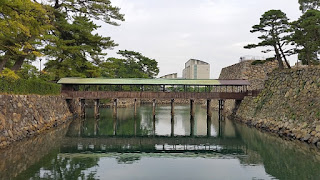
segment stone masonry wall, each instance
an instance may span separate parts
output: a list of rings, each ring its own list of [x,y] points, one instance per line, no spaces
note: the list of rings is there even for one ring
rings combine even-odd
[[[41,132],[56,126],[67,121],[67,120],[71,115],[69,108],[64,98],[60,96],[50,96],[28,95],[0,95],[0,149],[10,144],[15,141],[41,133]]]
[[[315,67],[311,68],[307,68],[276,71],[270,74],[268,79],[265,84],[265,89],[260,93],[258,97],[247,97],[244,99],[237,112],[236,118],[241,121],[248,124],[292,139],[296,139],[320,146],[320,75],[320,68]]]
[[[265,63],[261,64],[252,65],[250,64],[254,61],[252,60],[248,61],[245,61],[226,67],[222,69],[220,74],[219,79],[248,79],[251,84],[250,90],[251,89],[255,90],[259,89],[263,89],[264,85],[264,82],[267,78],[267,74],[271,72],[276,68],[277,68],[277,62],[275,61],[266,61]]]
[[[264,88],[264,83],[267,78],[268,78],[267,74],[271,72],[276,68],[277,68],[277,62],[275,61],[266,61],[265,63],[261,64],[252,65],[253,60],[249,60],[251,61],[245,61],[226,67],[222,69],[220,74],[219,79],[246,79],[250,82],[251,86],[249,89],[253,90],[262,89]],[[235,102],[234,100],[226,100],[225,103],[224,109],[228,114],[231,113],[234,108]],[[218,108],[218,104],[215,100],[212,104],[213,107],[217,109]]]

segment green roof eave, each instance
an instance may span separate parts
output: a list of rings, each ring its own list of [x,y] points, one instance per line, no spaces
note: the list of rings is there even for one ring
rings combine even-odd
[[[205,79],[153,79],[131,78],[119,78],[115,79],[103,78],[63,78],[58,81],[58,84],[62,84],[83,85],[193,85],[198,86],[230,85],[250,85],[250,83],[246,80],[227,80]]]

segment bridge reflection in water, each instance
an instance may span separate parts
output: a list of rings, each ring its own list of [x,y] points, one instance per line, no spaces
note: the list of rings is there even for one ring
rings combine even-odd
[[[217,113],[213,113],[213,116],[206,116],[206,109],[199,106],[195,107],[197,112],[195,116],[190,116],[187,106],[177,106],[175,116],[170,114],[170,108],[167,106],[161,106],[157,107],[158,116],[152,116],[152,106],[143,106],[139,108],[139,113],[135,114],[133,110],[129,108],[119,110],[118,116],[112,116],[112,109],[105,109],[101,111],[101,115],[99,119],[95,119],[93,113],[93,109],[88,108],[86,114],[86,118],[73,125],[71,125],[62,146],[62,152],[68,153],[83,152],[118,152],[139,153],[143,152],[148,153],[178,153],[191,152],[204,153],[239,154],[237,155],[246,154],[247,149],[243,142],[239,136],[231,121],[227,120],[219,122]]]

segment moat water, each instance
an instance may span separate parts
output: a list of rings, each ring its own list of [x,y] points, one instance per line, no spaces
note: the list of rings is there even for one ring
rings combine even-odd
[[[111,179],[115,180],[130,179],[142,180],[147,179],[191,179],[226,179],[230,180],[265,179],[286,179],[290,180],[315,179],[320,179],[320,153],[317,149],[303,143],[287,141],[273,135],[256,130],[228,119],[219,122],[217,112],[213,112],[212,118],[206,116],[206,109],[196,105],[195,118],[190,118],[189,105],[175,106],[175,114],[172,118],[170,111],[170,106],[156,106],[156,117],[152,117],[152,106],[143,105],[138,108],[135,114],[133,108],[118,109],[117,117],[112,114],[112,109],[100,109],[100,116],[98,120],[93,117],[93,109],[86,109],[86,119],[76,119],[69,123],[36,137],[16,143],[8,148],[0,151],[0,179],[19,179],[23,180],[30,179],[65,179],[69,180],[88,179]]]

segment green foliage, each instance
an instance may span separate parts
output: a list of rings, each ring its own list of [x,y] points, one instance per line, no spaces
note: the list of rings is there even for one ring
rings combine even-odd
[[[290,33],[290,28],[287,15],[280,10],[270,10],[266,12],[265,12],[260,19],[260,23],[258,25],[254,25],[252,28],[251,33],[258,32],[262,33],[262,35],[258,37],[258,38],[262,41],[257,44],[250,44],[244,47],[245,48],[249,49],[259,47],[271,47],[271,49],[268,49],[261,52],[266,53],[273,51],[275,51],[275,56],[278,61],[280,70],[284,68],[282,60],[283,59],[285,60],[288,67],[290,68],[290,66],[286,59],[286,55],[290,55],[291,51],[286,51],[284,50],[284,46],[289,43],[288,40],[288,33]]]
[[[295,31],[292,37],[293,40],[297,46],[298,47],[296,51],[297,51],[299,60],[301,60],[302,64],[309,65],[315,65],[319,64],[320,58],[319,59],[320,47],[320,11],[316,10],[309,10],[304,14],[296,21],[292,23],[293,29],[295,29]]]
[[[319,9],[320,5],[320,0],[300,0],[298,1],[300,5],[300,10],[303,10],[301,11],[306,12],[308,10],[315,9]]]
[[[41,56],[40,48],[39,48],[41,44],[44,39],[44,37],[48,35],[49,31],[52,27],[50,23],[49,14],[45,8],[46,7],[36,2],[29,0],[2,0],[0,7],[0,55],[0,73],[6,63],[10,61],[14,62],[12,69],[15,70],[19,70],[26,58],[27,59],[34,60],[36,56]]]
[[[105,62],[101,64],[102,70],[102,77],[119,78],[155,78],[155,76],[157,76],[159,72],[158,63],[156,60],[143,56],[141,53],[132,51],[126,51],[128,50],[122,51],[121,50],[117,53],[123,57],[122,59],[116,58],[110,58]]]
[[[251,65],[255,65],[267,63],[266,62],[265,60],[256,60],[252,62]]]
[[[1,78],[0,79],[0,93],[17,94],[29,94],[50,95],[56,95],[60,94],[60,85],[53,83],[46,82],[42,80],[38,79],[19,79],[13,80],[9,78],[3,77]]]
[[[0,74],[0,78],[5,79],[9,81],[14,81],[20,79],[20,77],[13,71],[7,68],[5,68]]]

